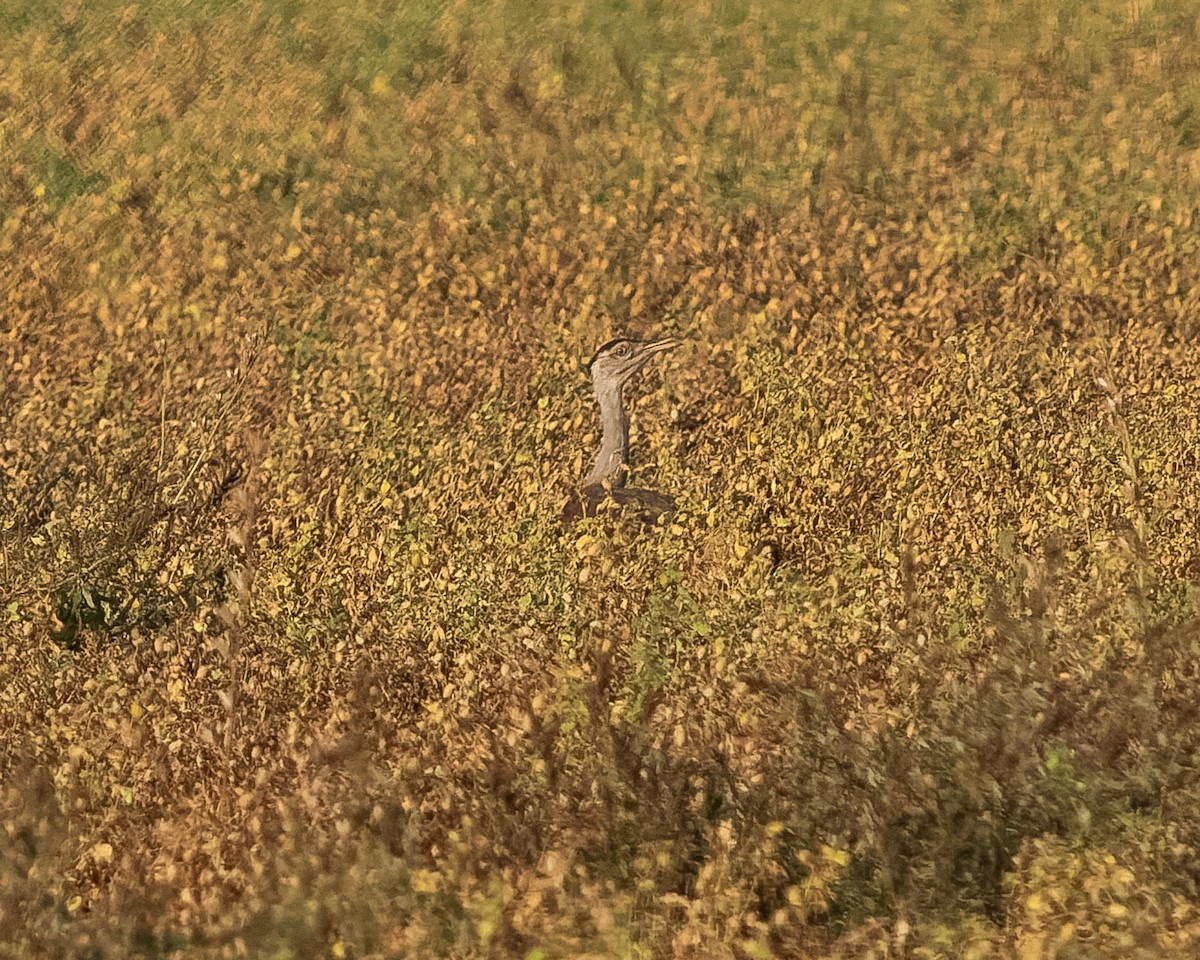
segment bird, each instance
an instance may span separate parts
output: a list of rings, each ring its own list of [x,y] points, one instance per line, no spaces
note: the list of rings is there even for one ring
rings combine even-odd
[[[589,362],[588,366],[600,411],[602,431],[600,447],[592,467],[579,490],[571,497],[563,511],[563,525],[569,526],[585,516],[593,518],[608,500],[620,506],[634,505],[644,523],[652,524],[673,511],[675,501],[670,496],[653,491],[625,486],[628,470],[629,421],[624,406],[623,388],[654,356],[677,347],[682,341],[668,337],[651,341],[618,338],[601,345]]]

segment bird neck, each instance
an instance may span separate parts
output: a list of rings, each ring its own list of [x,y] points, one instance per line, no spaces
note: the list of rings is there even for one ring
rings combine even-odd
[[[596,394],[601,413],[602,433],[601,445],[593,467],[585,482],[585,487],[606,482],[615,487],[623,486],[627,469],[628,433],[628,421],[623,405],[621,385],[604,385],[596,384]]]

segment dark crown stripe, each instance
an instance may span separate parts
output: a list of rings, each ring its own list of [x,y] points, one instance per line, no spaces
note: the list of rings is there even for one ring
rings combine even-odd
[[[623,342],[638,343],[637,341],[622,337],[617,337],[601,345],[592,356],[586,364],[589,369],[598,358],[612,348]]]

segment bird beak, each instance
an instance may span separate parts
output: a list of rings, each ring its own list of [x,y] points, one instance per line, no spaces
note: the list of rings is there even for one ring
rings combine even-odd
[[[639,354],[639,358],[648,358],[653,355],[671,350],[680,345],[683,341],[677,338],[669,337],[643,344]]]
[[[682,341],[675,338],[664,338],[659,340],[642,343],[627,363],[627,375],[630,376],[639,371],[657,354],[668,351],[679,345]]]

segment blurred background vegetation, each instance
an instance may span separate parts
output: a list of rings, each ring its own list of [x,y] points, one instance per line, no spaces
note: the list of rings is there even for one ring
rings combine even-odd
[[[0,10],[0,880],[0,957],[747,957],[1193,958],[1200,947],[1200,619],[1200,286],[1200,18],[1187,0],[741,2],[317,0],[8,2]],[[634,390],[635,477],[681,502],[670,528],[652,533],[588,522],[564,535],[557,516],[597,437],[583,359],[614,333],[687,339]]]

